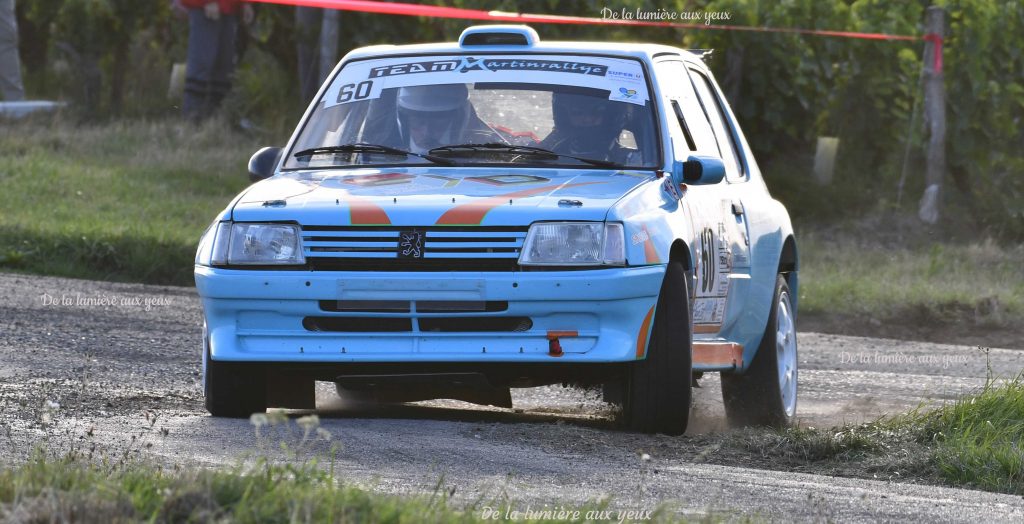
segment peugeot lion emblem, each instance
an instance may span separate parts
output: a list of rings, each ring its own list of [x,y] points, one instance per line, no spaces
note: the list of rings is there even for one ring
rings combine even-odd
[[[399,258],[409,258],[418,259],[423,258],[424,236],[424,232],[412,230],[414,231],[404,231],[400,232],[398,251]]]

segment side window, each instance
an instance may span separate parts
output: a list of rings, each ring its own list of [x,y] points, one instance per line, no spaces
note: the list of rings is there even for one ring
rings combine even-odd
[[[687,148],[691,151],[720,155],[710,124],[702,111],[699,101],[687,74],[683,61],[664,61],[656,64],[656,71],[663,94],[668,99],[664,101],[669,118],[676,117],[680,130],[680,135],[676,143],[677,152]]]
[[[702,73],[690,68],[694,86],[698,94],[705,112],[717,138],[718,149],[725,165],[727,177],[731,179],[741,179],[745,177],[743,166],[737,153],[732,132],[727,120],[724,118],[722,108],[718,99],[714,93],[714,89],[709,79]]]

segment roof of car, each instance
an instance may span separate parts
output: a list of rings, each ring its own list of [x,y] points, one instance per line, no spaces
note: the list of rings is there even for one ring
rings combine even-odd
[[[540,39],[528,45],[480,45],[464,46],[457,42],[403,45],[379,45],[364,47],[353,50],[346,55],[344,61],[373,57],[418,54],[512,53],[531,54],[565,53],[574,54],[584,53],[620,56],[651,60],[657,57],[673,55],[699,62],[701,50],[694,52],[670,46],[657,44],[585,41],[548,41]],[[465,32],[486,30],[492,28],[498,30],[511,27],[530,29],[525,26],[472,26]]]

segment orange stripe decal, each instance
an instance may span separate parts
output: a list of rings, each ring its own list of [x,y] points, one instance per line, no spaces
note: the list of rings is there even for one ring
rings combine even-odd
[[[648,264],[657,264],[661,262],[656,248],[650,235],[644,226],[643,230],[647,239],[645,240],[644,247],[646,262]]]
[[[698,334],[709,334],[718,333],[721,328],[721,324],[700,324],[693,326],[693,333]]]
[[[369,200],[350,194],[346,194],[343,198],[349,206],[350,216],[350,223],[353,225],[391,225],[390,219],[383,208]]]
[[[694,342],[692,350],[693,360],[693,364],[697,364],[714,367],[740,367],[743,363],[743,346],[737,343],[725,342]]]
[[[653,305],[644,318],[642,325],[637,337],[636,358],[639,359],[645,356],[647,341],[651,322],[655,309]]]
[[[455,206],[447,211],[436,221],[436,225],[479,225],[489,211],[511,199],[528,197],[549,192],[554,192],[564,188],[603,183],[605,182],[586,182],[584,183],[572,184],[552,185],[523,190],[485,198],[469,203]]]

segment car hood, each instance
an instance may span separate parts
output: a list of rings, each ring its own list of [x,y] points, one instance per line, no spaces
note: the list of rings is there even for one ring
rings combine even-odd
[[[232,219],[238,221],[297,221],[302,224],[331,225],[468,226],[526,225],[537,220],[603,220],[609,209],[625,194],[654,177],[651,172],[571,169],[560,170],[475,168],[423,168],[302,171],[284,173],[253,185],[241,196],[232,211]]]

